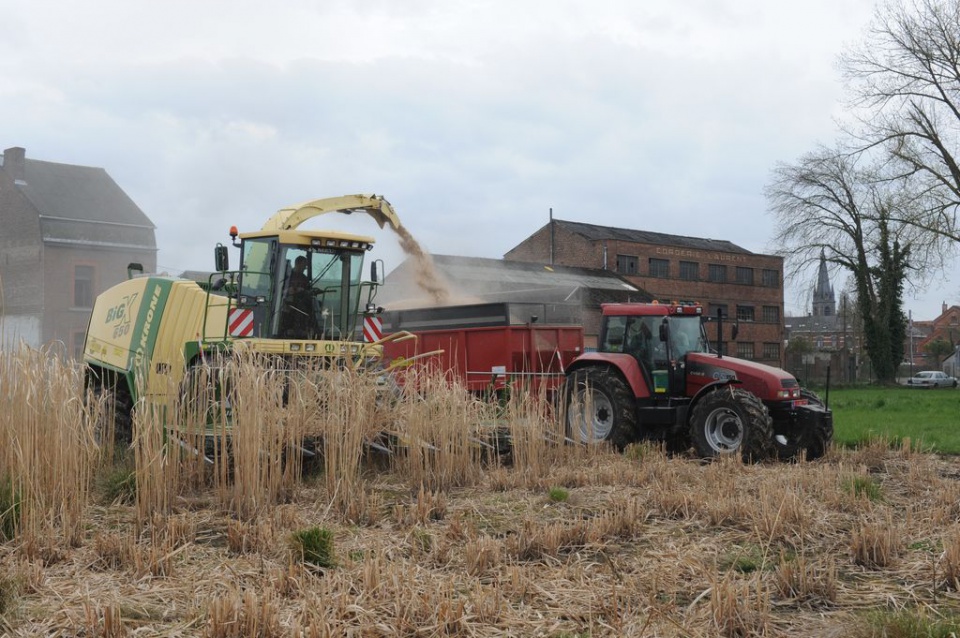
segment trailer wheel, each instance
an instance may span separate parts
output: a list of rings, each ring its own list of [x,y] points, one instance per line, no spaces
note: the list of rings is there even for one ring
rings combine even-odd
[[[636,423],[635,400],[626,382],[612,370],[599,367],[591,367],[575,371],[568,379],[565,387],[566,429],[567,437],[582,443],[594,443],[608,441],[620,450],[636,439]]]
[[[771,454],[772,420],[766,407],[754,394],[729,384],[705,396],[695,405],[690,415],[691,437],[695,448],[700,457],[709,458],[739,453],[744,460],[762,460]]]
[[[833,430],[832,423],[823,421],[817,421],[812,429],[791,435],[775,434],[773,438],[774,447],[778,457],[783,460],[797,460],[804,451],[806,460],[812,460],[822,457],[825,453],[833,437]],[[825,407],[824,403],[816,393],[805,389],[800,390],[801,397],[805,399],[812,405],[820,407]]]

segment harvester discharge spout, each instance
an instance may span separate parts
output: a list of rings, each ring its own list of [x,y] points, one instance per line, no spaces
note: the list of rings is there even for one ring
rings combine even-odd
[[[382,229],[387,223],[395,230],[399,229],[401,225],[398,216],[390,203],[382,196],[370,194],[359,194],[333,198],[319,199],[301,203],[280,209],[263,225],[262,230],[267,231],[294,230],[307,220],[327,213],[340,212],[346,214],[350,214],[356,211],[367,212]]]

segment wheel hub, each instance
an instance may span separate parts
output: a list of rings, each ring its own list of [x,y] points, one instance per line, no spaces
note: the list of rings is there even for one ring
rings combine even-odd
[[[734,411],[728,408],[719,408],[710,413],[706,420],[704,433],[707,443],[716,451],[720,453],[728,453],[739,449],[743,442],[744,427],[740,416]]]

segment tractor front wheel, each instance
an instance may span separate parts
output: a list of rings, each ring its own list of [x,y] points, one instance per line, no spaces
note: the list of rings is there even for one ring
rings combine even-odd
[[[628,385],[613,369],[592,367],[574,371],[567,380],[565,394],[567,437],[582,443],[594,443],[608,441],[620,450],[636,439],[636,420],[635,399]]]
[[[770,455],[772,442],[772,420],[766,407],[755,395],[730,384],[705,396],[694,406],[690,416],[691,438],[698,454],[706,459],[731,454],[740,454],[744,460],[762,460]]]
[[[832,420],[827,418],[810,418],[804,420],[808,425],[801,429],[793,428],[793,432],[785,433],[776,433],[773,438],[774,446],[777,456],[784,460],[797,460],[803,453],[806,460],[812,460],[822,457],[826,452],[833,437],[833,431]],[[800,394],[802,399],[806,399],[809,405],[813,406],[816,412],[825,409],[825,405],[818,395],[806,389],[801,389]]]

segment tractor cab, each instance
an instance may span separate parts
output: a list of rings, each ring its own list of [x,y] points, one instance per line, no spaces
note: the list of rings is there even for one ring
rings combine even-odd
[[[236,308],[247,311],[248,323],[243,331],[235,332],[233,336],[288,340],[292,339],[354,341],[361,301],[371,304],[376,284],[376,268],[372,269],[371,281],[361,282],[364,253],[373,247],[373,238],[331,231],[280,230],[251,232],[240,235],[240,270],[227,272],[224,254],[218,250],[217,266],[222,274],[234,276]]]
[[[653,389],[654,393],[670,396],[683,396],[685,387],[685,363],[687,353],[710,352],[708,339],[701,320],[702,307],[698,305],[658,304],[604,304],[600,352],[629,354],[636,358],[648,387]]]

